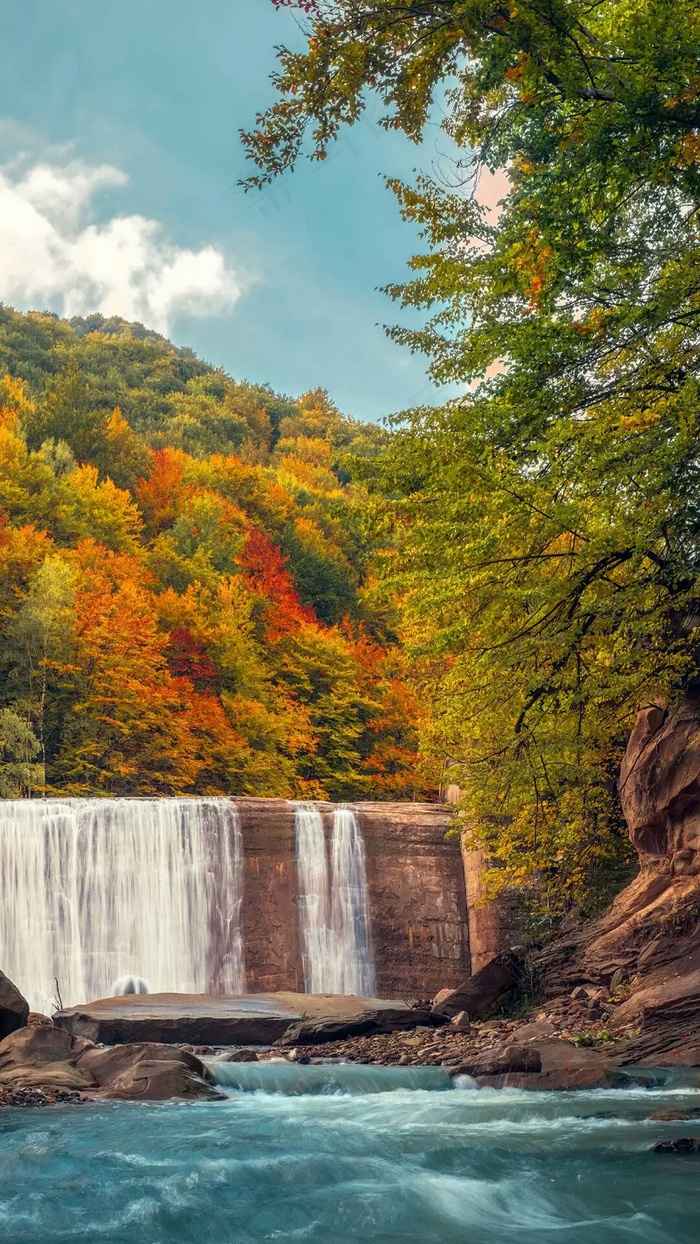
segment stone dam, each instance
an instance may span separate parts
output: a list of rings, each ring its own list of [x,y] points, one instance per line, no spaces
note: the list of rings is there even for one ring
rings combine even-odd
[[[478,955],[483,948],[484,910],[466,897],[479,892],[478,858],[472,853],[463,857],[457,836],[448,837],[453,809],[441,804],[365,802],[343,805],[250,798],[102,799],[0,801],[0,873],[4,896],[0,909],[0,962],[37,1010],[47,1011],[52,1003],[70,1006],[110,995],[119,976],[142,976],[151,993],[226,994],[286,991],[426,999],[470,974],[470,921]]]

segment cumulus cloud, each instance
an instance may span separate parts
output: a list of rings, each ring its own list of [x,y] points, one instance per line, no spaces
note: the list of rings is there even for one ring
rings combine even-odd
[[[142,322],[149,327],[167,334],[177,313],[200,316],[214,315],[235,305],[243,291],[243,279],[227,262],[221,251],[210,245],[195,251],[169,243],[159,222],[140,215],[115,215],[103,222],[94,221],[94,198],[101,189],[126,185],[126,173],[108,164],[96,166],[75,160],[61,166],[39,161],[28,168],[9,163],[0,167],[0,299],[22,308],[49,309],[69,317],[97,312]]]

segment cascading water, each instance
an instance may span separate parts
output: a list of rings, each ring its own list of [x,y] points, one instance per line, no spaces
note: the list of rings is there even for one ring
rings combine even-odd
[[[331,926],[328,864],[322,816],[312,805],[295,804],[296,859],[301,891],[299,907],[302,931],[305,990],[310,993],[333,992],[329,983],[333,962],[333,931]]]
[[[296,859],[301,891],[299,903],[302,929],[305,986],[306,993],[330,993],[372,996],[376,989],[371,943],[371,925],[367,887],[364,843],[356,815],[349,807],[339,807],[334,813],[329,862],[321,813],[312,804],[295,804]]]
[[[0,906],[0,966],[22,990],[34,1009],[46,1011],[58,983],[64,1006],[110,995],[115,979],[134,972],[144,979],[150,992],[243,992],[244,962],[240,923],[243,877],[241,837],[236,807],[229,799],[143,799],[30,800],[0,802],[0,875],[3,891]]]
[[[349,807],[339,807],[334,813],[332,844],[332,921],[338,937],[337,993],[373,996],[376,987],[371,944],[371,922],[367,886],[364,842],[355,813]]]

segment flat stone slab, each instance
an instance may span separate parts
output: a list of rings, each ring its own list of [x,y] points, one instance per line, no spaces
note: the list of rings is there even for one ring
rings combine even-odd
[[[55,1025],[71,1034],[109,1045],[136,1042],[206,1045],[270,1044],[289,1033],[312,1027],[317,1041],[328,1029],[329,1039],[406,1029],[431,1021],[430,1016],[402,1002],[342,995],[318,995],[281,992],[245,995],[197,995],[175,994],[131,995],[99,1000],[58,1011],[53,1017]]]

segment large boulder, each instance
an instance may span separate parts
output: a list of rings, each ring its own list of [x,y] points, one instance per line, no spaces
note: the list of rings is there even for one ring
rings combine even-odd
[[[43,1022],[11,1032],[0,1044],[0,1085],[10,1087],[58,1088],[84,1091],[94,1087],[96,1082],[89,1072],[76,1069],[76,1063],[87,1043],[80,1038],[74,1039],[67,1033],[53,1027],[50,1023]]]
[[[159,1101],[175,1099],[220,1100],[226,1096],[214,1088],[204,1079],[193,1071],[182,1061],[172,1059],[166,1061],[161,1059],[140,1060],[127,1067],[104,1088],[99,1091],[100,1096],[118,1099],[149,1101]]]
[[[399,1003],[394,1009],[389,1003],[379,1011],[375,1007],[357,1011],[356,1015],[345,1017],[324,1017],[299,1021],[290,1026],[276,1045],[319,1044],[349,1038],[390,1033],[421,1025],[432,1026],[443,1023],[444,1019],[427,1010],[407,1010],[404,1004]]]
[[[209,1074],[201,1061],[191,1053],[166,1044],[142,1043],[99,1049],[80,1037],[46,1023],[38,1023],[12,1033],[0,1043],[0,1086],[96,1091],[100,1096],[142,1100],[163,1100],[177,1097],[207,1099],[221,1096],[208,1084]]]
[[[63,1089],[88,1092],[95,1087],[95,1081],[88,1075],[82,1073],[72,1064],[65,1060],[36,1066],[28,1065],[19,1065],[3,1072],[0,1078],[0,1084],[5,1088],[25,1087],[47,1089]]]
[[[203,1063],[193,1053],[166,1044],[144,1042],[117,1046],[107,1049],[89,1049],[79,1057],[77,1069],[98,1084],[98,1096],[126,1100],[143,1100],[156,1101],[176,1098],[206,1100],[222,1098],[222,1094],[210,1086],[210,1076]]]
[[[29,1013],[29,1005],[12,981],[0,970],[0,1040],[26,1024]]]
[[[54,1023],[71,1034],[109,1045],[138,1042],[201,1045],[268,1045],[285,1036],[291,1027],[319,1022],[322,1030],[336,1036],[407,1029],[422,1023],[439,1023],[426,1011],[418,1011],[405,1002],[341,995],[316,995],[281,992],[274,994],[216,996],[175,994],[131,995],[100,1000],[55,1013]]]
[[[484,1051],[474,1058],[465,1060],[465,1062],[449,1070],[452,1076],[465,1074],[474,1078],[499,1076],[517,1073],[529,1074],[542,1071],[542,1062],[540,1052],[530,1046],[513,1045]]]
[[[522,953],[516,948],[497,955],[471,977],[455,989],[439,993],[433,1003],[433,1013],[435,1017],[450,1019],[464,1011],[473,1020],[484,1020],[494,1014],[514,992],[520,988],[523,982],[524,964]]]
[[[595,1049],[574,1047],[570,1042],[554,1038],[546,1038],[523,1046],[508,1047],[499,1051],[489,1051],[455,1069],[450,1069],[450,1074],[471,1074],[480,1086],[498,1088],[506,1087],[533,1090],[565,1090],[610,1087],[614,1082],[617,1059],[603,1054]]]
[[[0,1079],[9,1071],[19,1066],[39,1066],[60,1062],[75,1062],[82,1051],[83,1042],[76,1051],[73,1039],[69,1033],[53,1027],[41,1026],[33,1026],[15,1030],[0,1043]]]
[[[142,1062],[154,1063],[158,1062],[179,1063],[204,1080],[208,1079],[208,1074],[202,1062],[192,1053],[167,1044],[151,1043],[137,1043],[116,1046],[106,1049],[91,1048],[80,1055],[77,1065],[80,1071],[91,1076],[101,1089],[107,1089]]]

